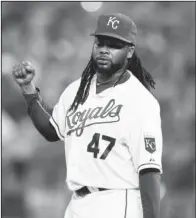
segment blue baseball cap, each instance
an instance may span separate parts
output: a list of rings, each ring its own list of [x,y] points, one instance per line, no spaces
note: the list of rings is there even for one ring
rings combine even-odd
[[[123,41],[129,43],[136,45],[136,39],[137,29],[135,24],[131,18],[123,14],[119,13],[114,13],[116,14],[105,15],[101,15],[98,20],[97,27],[97,28],[94,33],[90,34],[93,36],[107,36],[115,38]]]

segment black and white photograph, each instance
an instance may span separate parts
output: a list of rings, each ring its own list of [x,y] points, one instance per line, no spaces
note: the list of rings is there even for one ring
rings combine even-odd
[[[191,218],[195,217],[195,20],[195,1],[88,1],[84,2],[74,1],[1,1],[1,214],[2,218]]]

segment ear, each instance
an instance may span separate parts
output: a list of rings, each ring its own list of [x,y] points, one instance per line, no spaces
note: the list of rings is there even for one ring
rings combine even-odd
[[[135,46],[131,45],[129,45],[128,48],[127,58],[130,59],[132,56],[134,52],[135,48]]]

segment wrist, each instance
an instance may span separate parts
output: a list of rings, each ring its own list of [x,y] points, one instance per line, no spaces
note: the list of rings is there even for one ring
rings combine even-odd
[[[23,93],[23,96],[28,106],[35,100],[41,100],[41,97],[39,93],[40,93],[40,91],[36,86],[35,90],[35,94],[34,92],[30,93],[31,92],[25,93],[27,92]]]
[[[20,86],[21,90],[23,95],[34,94],[38,93],[37,92],[36,88],[33,83],[31,83],[24,85]]]

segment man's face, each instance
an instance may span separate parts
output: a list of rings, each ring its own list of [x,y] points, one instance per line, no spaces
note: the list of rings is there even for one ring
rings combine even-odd
[[[128,58],[129,48],[128,44],[120,40],[111,37],[103,36],[96,36],[95,39],[93,47],[92,55],[95,65],[96,69],[100,72],[108,72],[118,70],[122,68],[123,67],[126,60]]]

